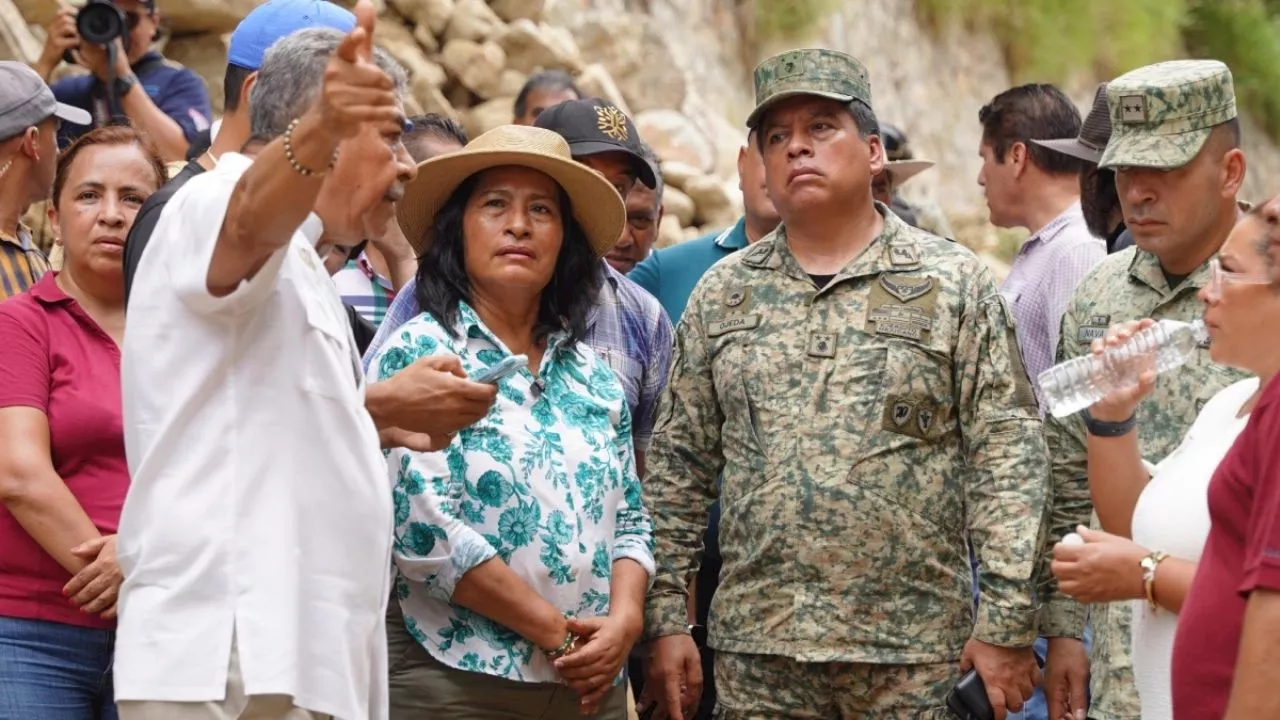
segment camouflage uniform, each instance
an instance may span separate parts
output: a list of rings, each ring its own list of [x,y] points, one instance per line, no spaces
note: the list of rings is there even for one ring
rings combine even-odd
[[[945,717],[944,693],[961,675],[954,664],[970,636],[1001,646],[1031,646],[1036,633],[1032,582],[1047,488],[1047,459],[1036,402],[1021,361],[1011,317],[986,266],[965,248],[910,227],[878,203],[884,231],[821,291],[788,249],[786,226],[714,266],[695,289],[677,334],[672,373],[650,449],[646,489],[655,521],[659,570],[647,603],[647,632],[652,637],[686,632],[685,588],[694,574],[709,504],[721,499],[721,583],[711,610],[710,644],[716,649],[721,718]],[[783,94],[817,94],[869,104],[869,87],[858,61],[833,51],[794,51],[765,61],[756,73],[757,97],[767,102]],[[966,534],[971,535],[982,560],[983,605],[974,623]]]
[[[1213,127],[1236,116],[1230,71],[1217,61],[1175,61],[1141,68],[1111,82],[1107,89],[1113,132],[1100,166],[1172,168],[1187,164],[1200,152]],[[1063,320],[1057,360],[1064,361],[1089,353],[1093,339],[1101,337],[1110,324],[1145,317],[1191,321],[1203,315],[1203,305],[1195,295],[1208,279],[1207,263],[1170,289],[1157,257],[1134,246],[1106,258],[1078,287]],[[1138,720],[1140,713],[1130,656],[1131,605],[1126,602],[1086,608],[1056,593],[1056,584],[1050,579],[1041,627],[1044,635],[1080,637],[1088,613],[1095,632],[1091,674],[1092,705],[1088,715],[1099,720]],[[1137,411],[1142,457],[1156,464],[1178,445],[1205,402],[1224,387],[1246,376],[1241,372],[1214,365],[1204,349],[1183,368],[1163,377]],[[1048,562],[1053,544],[1077,525],[1094,521],[1087,480],[1085,430],[1082,420],[1075,416],[1063,419],[1048,418],[1046,431],[1052,465],[1053,497],[1051,527],[1044,560]]]

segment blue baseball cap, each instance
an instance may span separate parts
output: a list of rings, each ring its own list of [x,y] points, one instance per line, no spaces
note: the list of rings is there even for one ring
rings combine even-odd
[[[228,63],[248,70],[258,70],[269,47],[279,40],[299,30],[314,27],[328,27],[348,34],[354,29],[356,20],[354,15],[346,9],[325,0],[270,0],[251,11],[237,26],[230,39],[228,57]]]

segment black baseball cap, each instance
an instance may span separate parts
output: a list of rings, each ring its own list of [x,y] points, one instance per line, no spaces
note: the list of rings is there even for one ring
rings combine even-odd
[[[657,170],[644,157],[641,151],[641,140],[631,119],[613,104],[598,98],[566,101],[543,111],[536,119],[534,126],[558,133],[567,141],[574,159],[610,152],[624,152],[630,156],[637,177],[647,188],[656,188]]]

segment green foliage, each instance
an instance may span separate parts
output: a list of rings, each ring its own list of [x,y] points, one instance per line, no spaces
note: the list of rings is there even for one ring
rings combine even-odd
[[[1190,13],[1186,31],[1186,44],[1194,55],[1220,59],[1232,69],[1239,106],[1247,111],[1274,137],[1280,137],[1280,23],[1276,19],[1280,12],[1280,0],[1201,0]]]
[[[1280,0],[915,0],[918,17],[936,29],[952,23],[992,32],[1002,47],[1012,73],[1019,82],[1036,81],[1063,82],[1078,74],[1111,78],[1145,64],[1184,56],[1220,58],[1232,69],[1241,106],[1262,123],[1273,136],[1280,137]]]
[[[969,28],[990,30],[1001,44],[1013,73],[1019,80],[1062,81],[1077,73],[1111,76],[1140,65],[1177,56],[1180,45],[1181,20],[1185,12],[1185,0],[960,0],[916,0],[917,13],[935,28],[956,21]]]
[[[790,39],[799,37],[815,27],[821,19],[835,9],[836,4],[835,0],[753,0],[755,37],[762,39]]]

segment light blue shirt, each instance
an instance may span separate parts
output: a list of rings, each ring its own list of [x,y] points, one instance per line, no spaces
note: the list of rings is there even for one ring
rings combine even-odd
[[[395,509],[394,550],[396,591],[410,634],[438,660],[452,667],[526,682],[561,682],[557,672],[535,645],[507,628],[449,601],[463,574],[496,556],[565,615],[592,617],[609,613],[612,564],[625,557],[654,573],[652,526],[634,467],[630,414],[622,387],[610,367],[582,342],[569,344],[565,332],[550,337],[537,378],[526,368],[500,382],[497,402],[485,418],[465,430],[441,453],[418,453],[399,448],[387,454]],[[512,355],[464,302],[451,334],[427,313],[404,323],[371,360],[369,382],[387,379],[423,356],[456,355],[469,375]]]

